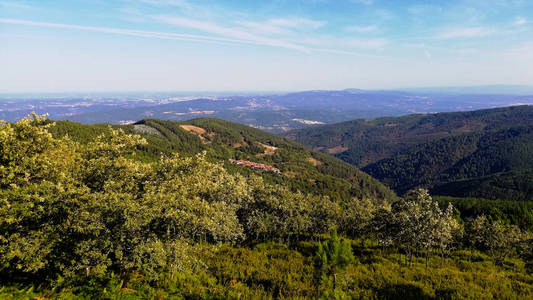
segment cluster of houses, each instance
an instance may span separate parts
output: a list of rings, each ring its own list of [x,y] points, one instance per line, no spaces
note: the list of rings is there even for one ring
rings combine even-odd
[[[272,172],[279,174],[281,174],[281,171],[271,165],[264,164],[260,163],[250,162],[252,161],[239,160],[229,159],[230,162],[234,164],[239,165],[250,167],[254,169],[257,169],[265,171]]]

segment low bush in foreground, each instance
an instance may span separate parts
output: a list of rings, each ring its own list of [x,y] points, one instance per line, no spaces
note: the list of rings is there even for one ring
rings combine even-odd
[[[508,259],[503,266],[495,266],[489,256],[476,251],[469,263],[470,251],[454,251],[451,258],[442,258],[437,255],[431,256],[429,262],[430,268],[425,269],[425,258],[423,253],[416,254],[411,267],[403,263],[403,254],[370,246],[368,240],[363,247],[361,242],[349,240],[356,255],[354,261],[338,272],[334,290],[334,277],[327,274],[319,285],[315,285],[314,277],[313,256],[303,254],[317,249],[317,242],[298,242],[290,245],[275,243],[262,243],[247,247],[236,247],[225,244],[216,245],[200,244],[193,247],[191,254],[204,262],[197,270],[160,274],[156,277],[142,272],[134,272],[120,276],[116,274],[93,274],[57,281],[53,286],[13,285],[4,286],[0,291],[0,299],[71,299],[75,298],[94,299],[165,299],[198,298],[216,299],[227,298],[302,298],[409,299],[531,299],[533,295],[533,275],[526,270],[522,260]]]

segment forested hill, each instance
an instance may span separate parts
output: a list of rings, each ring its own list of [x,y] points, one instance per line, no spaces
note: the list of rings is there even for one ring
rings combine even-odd
[[[357,120],[336,124],[316,127],[289,132],[286,136],[314,149],[331,154],[364,170],[401,194],[416,186],[434,187],[433,191],[443,195],[521,200],[529,200],[532,182],[522,179],[525,173],[529,179],[533,165],[533,106],[516,106],[510,107],[464,112],[412,115],[394,118],[381,118],[373,120]],[[480,191],[479,186],[487,187],[484,191]],[[473,181],[464,181],[468,179],[476,179]]]
[[[469,299],[484,298],[507,299],[531,299],[533,295],[533,246],[531,202],[512,203],[445,197],[434,199],[425,189],[415,189],[393,202],[371,199],[372,192],[382,197],[391,192],[354,167],[308,150],[294,143],[243,126],[212,119],[202,119],[184,123],[175,123],[146,120],[119,130],[106,125],[86,126],[75,123],[52,123],[37,114],[14,123],[0,123],[0,299],[333,299]],[[313,185],[327,184],[319,195],[304,192],[318,189]],[[343,202],[325,196],[332,187],[334,197],[348,200]],[[369,195],[361,199],[347,198],[352,193]],[[255,161],[253,165],[235,165],[247,159]],[[284,183],[304,191],[292,192]],[[124,132],[142,132],[144,137]],[[274,168],[258,162],[272,163]],[[284,184],[269,184],[267,180]]]
[[[227,170],[247,175],[253,173],[260,174],[266,182],[287,185],[293,190],[330,196],[334,200],[345,201],[352,198],[395,199],[396,195],[377,180],[366,174],[355,167],[329,155],[307,149],[297,143],[276,135],[243,125],[214,118],[200,118],[184,122],[166,121],[151,119],[142,120],[133,125],[113,126],[115,128],[121,128],[127,133],[139,134],[148,141],[147,145],[140,145],[135,158],[148,162],[158,160],[161,154],[178,153],[186,157],[203,152],[213,162],[222,162]],[[104,132],[109,130],[109,125],[87,125],[66,121],[59,121],[48,130],[57,136],[69,135],[72,139],[85,143],[91,141]],[[255,163],[255,169],[248,165],[238,165],[229,159]],[[280,173],[269,171],[268,166],[278,169]],[[265,165],[264,170],[259,164]]]

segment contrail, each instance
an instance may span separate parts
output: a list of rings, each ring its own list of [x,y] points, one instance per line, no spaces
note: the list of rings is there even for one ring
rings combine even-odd
[[[86,31],[107,33],[150,38],[199,42],[230,44],[267,45],[268,46],[277,47],[306,52],[328,53],[344,55],[351,55],[375,58],[387,58],[382,56],[376,55],[366,54],[349,51],[332,49],[309,48],[293,44],[273,43],[268,40],[264,42],[260,40],[255,40],[239,39],[201,35],[184,34],[137,30],[116,28],[88,26],[58,23],[42,22],[16,19],[0,18],[0,23],[41,27],[79,30]]]
[[[142,37],[175,40],[193,41],[200,42],[216,42],[227,43],[250,44],[256,44],[252,42],[244,40],[232,39],[217,37],[199,35],[183,34],[160,32],[136,30],[125,29],[104,27],[85,26],[59,23],[40,22],[24,20],[0,18],[0,23],[9,24],[22,25],[53,28],[71,29],[87,31],[108,33],[125,35]]]

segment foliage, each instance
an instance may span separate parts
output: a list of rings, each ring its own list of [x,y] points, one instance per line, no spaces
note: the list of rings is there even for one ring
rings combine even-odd
[[[372,120],[358,120],[291,131],[285,135],[314,149],[329,152],[341,146],[344,151],[333,155],[358,167],[387,185],[398,193],[403,194],[411,189],[421,187],[429,188],[434,194],[461,197],[473,197],[508,200],[528,200],[531,195],[531,171],[533,167],[533,106],[518,106],[512,107],[463,112],[411,115],[393,118],[389,117]]]
[[[477,198],[481,198],[493,200],[504,200],[512,202],[521,201],[526,201],[533,202],[533,170],[530,169],[521,171],[512,171],[492,174],[487,176],[449,182],[437,185],[432,188],[431,192],[438,195],[446,195],[454,197]]]
[[[293,193],[282,187],[270,190],[259,177],[245,178],[239,175],[231,175],[221,165],[208,162],[204,155],[183,158],[177,155],[162,157],[159,161],[149,164],[126,158],[134,153],[137,145],[142,145],[146,142],[138,136],[127,135],[120,130],[108,130],[93,141],[84,145],[71,141],[68,137],[54,138],[46,129],[53,124],[45,125],[46,121],[38,116],[12,124],[4,124],[1,128],[1,176],[0,180],[2,205],[0,209],[0,264],[2,272],[21,272],[28,275],[54,277],[58,274],[69,275],[97,272],[102,273],[112,270],[120,272],[142,268],[155,274],[160,270],[178,270],[193,261],[186,256],[189,243],[203,240],[233,242],[244,239],[245,235],[254,233],[257,228],[242,225],[252,222],[245,215],[263,214],[266,220],[253,220],[260,223],[276,219],[276,232],[306,232],[310,226],[310,219],[291,218],[295,213],[307,216],[309,209],[303,210],[311,197]],[[249,211],[253,203],[260,203],[262,209]],[[274,191],[272,195],[258,196],[262,191]],[[262,206],[267,203],[277,211],[267,210]],[[278,207],[281,202],[287,206]],[[270,228],[268,223],[262,227]]]
[[[442,207],[447,206],[450,202],[458,211],[459,209],[463,221],[482,215],[484,215],[491,220],[498,220],[506,224],[511,224],[516,225],[525,230],[533,231],[533,202],[502,200],[493,200],[478,198],[458,198],[443,196],[435,196],[434,198],[439,202]]]
[[[349,242],[339,239],[335,228],[329,240],[325,241],[323,245],[320,241],[318,244],[317,250],[314,259],[314,274],[315,282],[317,285],[324,281],[324,276],[334,276],[333,289],[334,291],[336,287],[338,273],[343,270],[351,263],[355,260],[352,250],[351,244]]]
[[[515,250],[519,244],[527,241],[520,229],[513,225],[504,225],[499,221],[489,222],[485,216],[479,216],[472,220],[470,225],[469,238],[473,243],[473,246],[489,251],[496,264],[502,264],[511,251]]]
[[[385,223],[380,228],[384,228],[385,232],[390,234],[391,240],[399,246],[405,246],[406,253],[409,257],[409,265],[410,265],[414,249],[424,249],[426,256],[426,268],[430,249],[435,248],[441,250],[442,252],[447,251],[452,244],[454,236],[459,230],[459,224],[454,218],[454,214],[453,206],[450,204],[446,210],[442,211],[437,202],[432,200],[427,191],[423,189],[411,190],[405,198],[393,204],[391,210],[391,214],[387,216],[387,220],[377,220]]]
[[[133,125],[115,126],[115,129],[122,129],[127,133],[140,135],[149,143],[138,146],[134,159],[145,162],[157,162],[160,156],[176,153],[186,157],[205,151],[207,160],[211,162],[224,162],[224,167],[231,173],[239,173],[245,176],[255,173],[262,176],[266,183],[288,186],[293,192],[299,191],[319,195],[328,196],[334,201],[349,201],[354,197],[361,198],[365,197],[386,200],[395,199],[396,195],[378,181],[350,165],[328,155],[309,150],[298,144],[283,138],[251,127],[222,120],[209,118],[202,118],[183,122],[165,121],[150,119],[140,121]],[[68,134],[73,140],[84,143],[93,139],[107,127],[100,125],[84,125],[62,120],[50,129],[54,136],[60,137]],[[272,165],[281,170],[284,176],[266,172],[258,173],[247,168],[233,165],[228,162],[229,159],[239,159]],[[200,138],[198,134],[184,130],[181,125],[192,125],[207,131]],[[273,155],[262,155],[265,149],[263,145],[278,147]],[[310,163],[313,158],[318,164]]]
[[[423,189],[413,190],[403,199],[391,203],[381,198],[338,198],[296,191],[290,186],[269,183],[266,177],[229,171],[206,152],[187,156],[169,152],[155,160],[137,159],[149,144],[141,136],[128,134],[122,128],[98,127],[93,138],[77,142],[68,135],[53,135],[49,132],[54,124],[36,115],[16,123],[0,124],[0,298],[26,298],[33,297],[105,299],[126,298],[222,298],[317,297],[389,298],[397,296],[422,298],[463,297],[478,297],[486,293],[498,298],[527,298],[532,296],[531,259],[531,234],[500,222],[481,217],[468,224],[464,240],[452,204],[443,210]],[[356,241],[339,238],[336,229],[342,234],[360,238]],[[436,260],[432,253],[441,253],[440,264]],[[469,253],[459,249],[470,247]],[[425,269],[418,263],[425,260]]]
[[[340,204],[326,197],[293,192],[285,186],[266,184],[261,177],[231,174],[220,164],[209,162],[206,154],[184,157],[174,154],[161,157],[157,162],[145,163],[134,159],[138,146],[146,146],[146,141],[137,135],[128,135],[120,129],[107,128],[93,140],[78,144],[67,136],[54,137],[47,131],[53,124],[36,115],[18,122],[1,125],[1,176],[0,180],[2,205],[0,209],[0,270],[5,274],[21,274],[27,277],[40,277],[55,280],[61,277],[95,273],[102,274],[113,271],[123,274],[136,270],[157,274],[161,272],[173,272],[201,265],[187,254],[191,244],[202,242],[223,242],[234,243],[255,237],[267,240],[320,233],[326,233],[339,224]]]
[[[469,254],[462,251],[452,251],[452,259],[446,259],[443,263],[439,257],[431,257],[429,263],[431,268],[425,270],[423,257],[412,257],[415,263],[410,267],[398,263],[399,255],[393,252],[382,252],[367,242],[365,246],[352,246],[356,259],[345,267],[342,276],[338,277],[336,289],[332,289],[333,276],[316,287],[313,282],[313,256],[304,254],[309,246],[316,250],[319,243],[301,242],[292,247],[271,242],[248,247],[200,244],[193,246],[190,253],[201,257],[206,267],[194,272],[187,271],[159,274],[162,278],[155,283],[150,277],[141,273],[134,273],[124,278],[114,274],[99,276],[93,274],[89,276],[67,281],[50,289],[45,286],[11,285],[0,288],[0,298],[25,299],[36,297],[59,299],[150,299],[163,298],[167,299],[182,298],[314,298],[318,294],[325,297],[335,295],[360,299],[424,299],[447,298],[466,299],[485,298],[508,299],[528,299],[533,296],[532,275],[528,273],[523,262],[515,259],[507,260],[504,266],[496,266],[490,257],[475,251],[473,261],[468,261]],[[345,240],[352,245],[361,245],[361,241]]]

